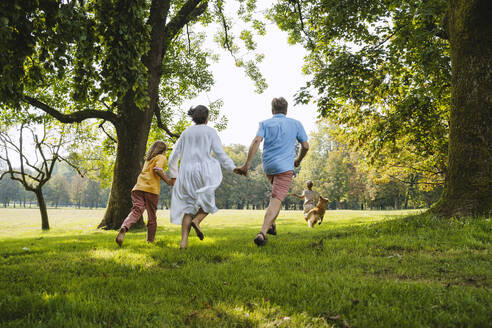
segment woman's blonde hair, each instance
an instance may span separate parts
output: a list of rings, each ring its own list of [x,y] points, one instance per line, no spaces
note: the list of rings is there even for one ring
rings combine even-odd
[[[145,160],[148,161],[152,159],[156,156],[160,154],[163,154],[167,149],[167,147],[163,140],[157,140],[151,145],[148,151],[145,156]]]

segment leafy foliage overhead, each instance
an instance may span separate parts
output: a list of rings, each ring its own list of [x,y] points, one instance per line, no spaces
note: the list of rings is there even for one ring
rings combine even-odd
[[[216,22],[222,29],[218,34],[218,40],[223,47],[231,49],[237,54],[241,47],[230,30],[232,23],[223,13],[224,1],[211,2],[198,0],[174,1],[123,0],[119,1],[95,0],[84,1],[30,0],[3,1],[0,5],[0,48],[5,50],[0,54],[0,103],[12,108],[19,109],[27,104],[37,107],[58,119],[73,123],[90,117],[113,121],[117,120],[114,114],[125,116],[120,106],[130,98],[142,111],[149,106],[152,90],[148,89],[152,78],[160,79],[160,111],[159,124],[169,118],[169,112],[177,109],[184,99],[188,99],[203,91],[209,90],[214,81],[212,73],[208,69],[214,54],[202,46],[206,34],[197,32],[192,27],[198,23],[204,26]],[[248,22],[251,27],[242,31],[240,39],[247,50],[255,50],[254,34],[264,34],[263,23],[252,19],[252,13],[256,6],[255,1],[240,1],[240,18]],[[236,61],[253,80],[260,92],[265,89],[266,83],[256,66],[263,56],[258,55],[249,60]],[[162,60],[155,62],[153,47],[162,48]],[[65,117],[54,111],[66,114],[84,111],[84,115]],[[166,23],[164,29],[153,28],[161,21]],[[162,32],[158,38],[151,34]]]
[[[312,75],[311,81],[296,96],[298,102],[316,101],[321,116],[327,117],[340,128],[340,135],[355,149],[362,152],[373,163],[386,165],[411,167],[418,171],[426,170],[436,174],[443,174],[446,166],[449,110],[450,106],[450,68],[449,45],[443,24],[447,5],[447,0],[361,0],[355,1],[341,0],[310,0],[306,1],[279,1],[270,12],[270,16],[280,28],[289,32],[290,41],[303,44],[310,53],[305,59],[304,72]],[[395,159],[404,149],[406,153],[405,158]]]

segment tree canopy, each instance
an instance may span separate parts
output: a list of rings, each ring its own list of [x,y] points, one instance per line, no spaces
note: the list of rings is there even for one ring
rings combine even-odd
[[[362,152],[369,163],[388,168],[395,167],[418,176],[426,183],[446,181],[445,201],[437,212],[445,216],[491,213],[492,203],[490,186],[491,172],[486,163],[490,161],[490,131],[486,128],[490,123],[490,99],[485,96],[491,82],[491,24],[491,3],[486,1],[436,0],[368,0],[352,1],[318,0],[296,1],[277,1],[269,15],[281,29],[288,31],[291,42],[302,43],[309,52],[305,59],[305,73],[312,75],[312,79],[297,95],[297,102],[316,101],[321,116],[327,117],[340,128],[339,134],[354,149]],[[475,64],[471,70],[451,71],[465,63]],[[472,98],[464,96],[468,92],[478,95]],[[459,85],[465,89],[460,90],[455,82],[468,81]],[[475,51],[460,51],[464,46]],[[451,56],[457,51],[466,56]],[[473,134],[473,138],[465,137],[466,132]]]
[[[444,0],[427,1],[305,1],[301,3],[281,2],[274,7],[272,16],[280,27],[288,31],[292,42],[302,42],[310,52],[306,59],[305,72],[313,76],[312,80],[297,94],[298,102],[316,101],[321,115],[327,117],[339,127],[339,134],[355,149],[363,152],[368,160],[376,164],[390,163],[421,173],[426,171],[434,175],[444,173],[447,156],[447,146],[450,88],[450,68],[449,45],[444,36],[441,21],[447,4]]]

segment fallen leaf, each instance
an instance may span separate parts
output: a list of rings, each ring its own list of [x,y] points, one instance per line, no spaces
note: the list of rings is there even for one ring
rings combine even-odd
[[[207,302],[204,304],[207,309],[210,309],[211,307],[211,305]]]
[[[344,328],[351,328],[347,321],[345,320],[343,320],[343,324]]]
[[[340,315],[336,314],[338,315],[333,316],[329,316],[328,319],[332,320],[336,320],[340,319]]]
[[[290,319],[291,318],[287,316],[285,317],[280,318],[285,321],[289,321]]]

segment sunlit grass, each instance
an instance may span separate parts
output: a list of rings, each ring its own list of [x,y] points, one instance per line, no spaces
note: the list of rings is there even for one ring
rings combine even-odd
[[[102,232],[96,229],[104,214],[104,209],[97,209],[49,208],[48,212],[51,229],[45,235],[73,234],[77,232]],[[29,236],[37,236],[41,230],[41,222],[39,210],[35,208],[0,208],[0,237]],[[326,211],[324,223],[328,225],[341,225],[374,222],[405,215],[420,213],[420,210],[380,211],[367,211],[339,210],[339,211]],[[235,227],[242,227],[261,226],[264,211],[226,210],[221,210],[215,214],[208,217],[204,222],[204,227],[211,226],[217,229]],[[278,220],[283,223],[297,225],[303,223],[302,211],[281,211]],[[169,223],[169,210],[158,210],[158,226],[165,231],[179,231],[180,227]]]
[[[490,218],[441,220],[426,216],[403,217],[416,211],[328,211],[323,224],[312,229],[307,227],[300,211],[282,211],[278,220],[278,236],[269,236],[269,243],[263,248],[256,247],[252,241],[262,222],[263,211],[222,210],[204,221],[205,240],[201,242],[192,234],[189,250],[179,251],[180,227],[170,224],[167,210],[158,212],[159,225],[155,244],[146,243],[144,230],[127,234],[123,248],[118,248],[114,241],[115,232],[95,229],[104,212],[100,210],[49,209],[51,228],[50,232],[41,232],[39,215],[36,210],[0,209],[0,326],[7,327],[329,327],[432,327],[488,327],[492,321],[492,226]]]

